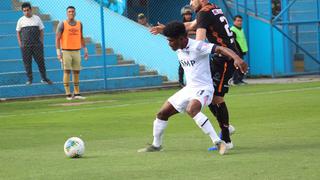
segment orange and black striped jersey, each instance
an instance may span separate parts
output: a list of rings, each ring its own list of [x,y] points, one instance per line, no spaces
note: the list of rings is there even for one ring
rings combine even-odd
[[[210,4],[205,5],[197,14],[197,28],[203,28],[207,30],[206,33],[207,38],[210,43],[212,43],[229,48],[236,52],[235,41],[233,36],[233,32],[230,30],[228,22],[222,10],[217,5],[208,3]]]

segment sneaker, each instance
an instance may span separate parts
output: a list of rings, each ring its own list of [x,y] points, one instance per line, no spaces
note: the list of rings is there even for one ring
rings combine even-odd
[[[31,85],[32,84],[32,80],[28,80],[25,84],[27,85]]]
[[[218,151],[220,155],[224,155],[227,151],[227,147],[225,142],[222,140],[220,141],[216,144],[217,148]]]
[[[144,148],[138,150],[139,153],[148,152],[157,152],[162,151],[162,146],[158,147],[152,146],[154,145],[149,145],[148,147]]]
[[[44,84],[52,85],[53,83],[51,80],[47,79],[43,79],[42,78],[41,83]]]
[[[73,98],[71,94],[70,94],[66,96],[67,101],[68,100],[72,100]]]
[[[85,97],[84,97],[79,94],[75,94],[74,97],[74,99],[78,99],[83,100],[87,98]]]
[[[226,143],[227,150],[229,150],[233,149],[234,146],[232,142],[228,142],[230,143]]]

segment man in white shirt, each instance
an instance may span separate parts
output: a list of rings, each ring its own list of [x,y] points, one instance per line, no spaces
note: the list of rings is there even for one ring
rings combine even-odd
[[[185,112],[192,118],[205,134],[208,134],[212,141],[218,148],[220,154],[223,155],[227,150],[225,142],[220,139],[207,117],[201,111],[202,108],[210,104],[212,100],[214,91],[209,62],[209,54],[219,53],[231,58],[230,61],[234,60],[234,65],[243,72],[247,72],[247,64],[237,55],[231,50],[225,47],[219,46],[201,41],[192,40],[187,37],[187,33],[184,24],[179,22],[172,22],[166,26],[163,32],[169,42],[170,47],[177,52],[179,61],[185,72],[186,78],[186,86],[169,98],[161,108],[153,125],[153,137],[154,137],[152,145],[142,149],[138,150],[138,152],[156,152],[162,150],[162,138],[164,131],[167,126],[169,117],[175,114]]]
[[[26,2],[22,4],[22,9],[24,16],[19,19],[16,27],[18,43],[20,48],[21,48],[22,56],[24,64],[28,79],[26,83],[27,85],[31,85],[33,80],[32,71],[32,58],[34,58],[38,66],[41,77],[41,82],[47,84],[53,84],[46,76],[46,71],[43,46],[44,32],[43,33],[44,26],[41,20],[37,15],[33,15],[32,12],[31,4]]]

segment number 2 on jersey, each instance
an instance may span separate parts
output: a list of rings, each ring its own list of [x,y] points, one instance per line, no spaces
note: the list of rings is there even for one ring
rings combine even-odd
[[[224,27],[227,33],[227,34],[230,38],[231,43],[234,43],[233,33],[234,32],[230,31],[229,26],[229,24],[225,16],[222,16],[219,18],[222,23],[225,23],[225,26]]]

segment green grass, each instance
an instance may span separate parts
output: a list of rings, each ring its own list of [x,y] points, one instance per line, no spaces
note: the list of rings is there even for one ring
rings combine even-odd
[[[44,100],[20,101],[0,103],[0,179],[84,179],[88,180],[105,179],[205,179],[252,179],[256,180],[271,179],[319,179],[320,155],[320,82],[308,83],[267,85],[251,85],[232,88],[229,94],[226,98],[231,116],[231,122],[236,128],[236,133],[232,136],[235,148],[226,155],[221,157],[217,152],[208,152],[207,148],[211,145],[210,140],[195,124],[192,119],[184,114],[174,116],[170,120],[164,139],[165,150],[159,153],[141,154],[135,152],[147,143],[152,141],[152,124],[156,113],[167,98],[177,90],[169,90],[92,95],[87,100],[74,102],[99,102],[72,106],[61,106],[67,101],[62,98]],[[63,150],[63,145],[66,139],[72,136],[79,136],[86,142],[86,148],[85,157],[78,159],[70,159],[65,157]],[[218,131],[216,121],[206,107],[205,111]]]

